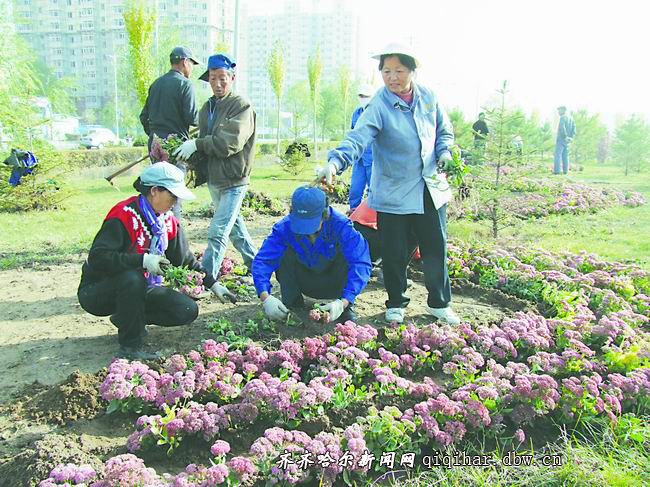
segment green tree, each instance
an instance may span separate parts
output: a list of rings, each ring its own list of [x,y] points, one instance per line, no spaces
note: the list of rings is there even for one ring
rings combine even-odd
[[[461,147],[466,149],[472,147],[473,135],[471,126],[472,124],[466,121],[462,111],[459,107],[455,107],[447,112],[454,130],[455,143]]]
[[[570,147],[571,156],[574,161],[579,162],[595,161],[598,156],[598,150],[599,144],[602,138],[607,132],[607,128],[601,120],[599,114],[591,114],[584,108],[571,113],[576,125],[576,134]]]
[[[514,136],[518,135],[523,126],[522,121],[523,113],[519,110],[512,110],[506,105],[507,87],[507,81],[503,81],[502,87],[497,90],[499,97],[498,105],[494,108],[485,109],[487,119],[490,131],[484,154],[485,160],[489,163],[483,174],[485,180],[481,185],[479,193],[479,200],[480,210],[485,212],[491,224],[491,232],[494,239],[498,238],[499,230],[513,223],[513,216],[507,209],[508,190],[503,180],[507,172],[503,170],[508,166],[513,166],[522,161],[523,154],[519,154],[513,149],[512,142]]]
[[[267,68],[270,82],[277,101],[277,117],[276,140],[276,155],[280,156],[280,115],[281,103],[283,92],[283,87],[285,72],[285,60],[283,50],[281,43],[277,41],[273,49],[269,58]]]
[[[339,95],[342,101],[343,127],[343,133],[344,135],[349,128],[351,123],[348,114],[348,106],[350,95],[351,76],[349,67],[346,65],[342,65],[338,71],[338,81]]]
[[[76,114],[76,107],[70,94],[73,88],[77,86],[76,80],[72,77],[68,77],[57,78],[54,72],[43,60],[39,59],[34,66],[37,79],[37,92],[38,96],[45,97],[49,99],[53,112],[66,115]]]
[[[317,131],[317,115],[319,110],[320,98],[320,85],[322,70],[322,65],[320,51],[320,47],[318,47],[315,52],[314,56],[309,56],[307,63],[309,86],[309,93],[311,101],[312,109],[313,137],[313,148],[314,156],[316,156],[318,150],[317,145],[317,139],[316,135]]]
[[[650,126],[640,115],[634,114],[617,128],[615,132],[612,150],[613,156],[616,161],[624,166],[626,177],[631,169],[636,169],[639,173],[642,167],[647,163],[650,158]]]
[[[150,86],[154,79],[155,62],[151,54],[154,40],[155,14],[146,6],[142,0],[129,0],[123,14],[125,27],[129,41],[129,57],[134,83],[133,87],[141,106],[145,104]]]
[[[311,102],[308,90],[307,82],[303,80],[295,83],[288,90],[285,99],[285,106],[292,114],[292,134],[294,139],[300,138],[307,128],[308,123],[307,121],[309,112],[311,111]]]

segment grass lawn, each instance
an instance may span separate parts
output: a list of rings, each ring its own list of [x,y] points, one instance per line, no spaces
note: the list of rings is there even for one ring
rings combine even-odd
[[[593,214],[554,216],[537,220],[529,220],[518,225],[504,230],[500,235],[500,241],[511,243],[520,243],[538,246],[548,250],[578,252],[584,250],[610,260],[631,260],[650,270],[650,240],[647,233],[650,228],[650,204],[636,208],[615,207]],[[583,172],[571,173],[566,181],[574,183],[584,183],[594,186],[642,193],[646,199],[650,203],[650,173],[631,174],[625,177],[621,166],[614,166],[587,165]],[[484,242],[492,240],[487,222],[454,221],[449,223],[449,235],[453,237]],[[550,175],[539,177],[558,178]]]
[[[82,253],[88,248],[106,213],[116,202],[133,194],[132,183],[141,165],[135,172],[115,178],[113,188],[102,177],[111,172],[111,168],[92,168],[70,177],[70,184],[74,193],[65,203],[65,209],[46,212],[33,212],[26,214],[0,214],[0,228],[11,230],[0,232],[0,269],[28,264],[33,260],[41,262],[52,262],[64,259],[66,255]],[[555,216],[539,220],[531,220],[503,231],[502,243],[514,243],[533,244],[554,251],[568,250],[574,252],[585,250],[609,259],[626,259],[638,261],[644,268],[650,269],[650,242],[647,235],[650,224],[650,204],[637,208],[616,207],[595,214],[574,216]],[[267,158],[259,161],[251,175],[251,188],[256,191],[263,191],[271,196],[287,198],[296,186],[310,182],[313,178],[316,163],[312,163],[296,176],[289,175]],[[650,173],[632,174],[625,178],[621,167],[589,165],[581,172],[571,174],[567,181],[641,192],[650,202]],[[487,224],[464,221],[456,221],[449,224],[449,235],[453,238],[491,242]],[[194,190],[198,198],[184,205],[190,210],[207,204],[210,200],[206,185]],[[351,171],[347,171],[345,177],[349,179]]]

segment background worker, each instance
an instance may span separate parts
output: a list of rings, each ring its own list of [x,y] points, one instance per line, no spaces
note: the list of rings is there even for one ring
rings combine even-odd
[[[562,173],[566,175],[569,170],[569,148],[576,133],[576,126],[572,117],[568,114],[565,106],[561,106],[557,108],[557,110],[560,117],[557,134],[554,158],[554,168],[553,173],[557,175]]]
[[[201,64],[193,56],[191,51],[185,47],[175,47],[170,54],[171,67],[168,72],[154,81],[149,89],[147,99],[140,115],[140,120],[144,130],[148,137],[148,149],[150,153],[154,135],[163,139],[172,134],[176,134],[183,139],[189,139],[189,127],[198,125],[198,113],[193,86],[189,78],[195,65]],[[179,202],[173,209],[175,216],[180,220],[181,212],[181,207]],[[178,167],[185,172],[186,168],[183,163],[177,163]]]
[[[170,210],[177,199],[193,199],[194,195],[186,188],[182,171],[165,161],[146,168],[133,185],[140,194],[119,202],[110,210],[93,242],[87,258],[82,267],[82,276],[78,291],[79,303],[84,310],[96,316],[111,316],[110,320],[118,329],[119,357],[142,360],[158,358],[158,354],[143,351],[143,340],[147,323],[165,326],[188,325],[198,316],[198,307],[195,301],[184,294],[161,285],[165,265],[186,266],[192,270],[203,271],[190,249],[181,226]],[[223,286],[215,281],[209,274],[205,276],[204,285],[214,293],[220,301],[234,301],[235,297]]]
[[[368,244],[361,234],[355,230],[351,221],[344,215],[331,208],[324,192],[319,188],[303,186],[293,191],[290,214],[275,224],[270,235],[266,238],[253,262],[252,272],[256,289],[266,315],[272,320],[281,320],[287,318],[288,308],[304,306],[304,296],[319,299],[334,299],[320,309],[329,312],[331,322],[357,321],[353,306],[356,298],[366,285],[372,272]],[[270,279],[274,271],[280,286],[282,300],[272,296]]]
[[[216,280],[230,239],[243,258],[244,264],[250,269],[257,250],[247,230],[244,219],[241,214],[241,205],[246,194],[255,153],[256,127],[256,115],[249,101],[232,91],[235,75],[236,63],[223,54],[209,56],[208,68],[199,79],[209,82],[214,94],[202,107],[199,114],[199,137],[185,142],[178,148],[176,154],[182,159],[187,159],[197,152],[207,160],[208,187],[215,210],[208,231],[208,242],[202,261],[204,267]]]
[[[369,189],[372,169],[372,149],[369,145],[364,151],[359,160],[357,160],[353,166],[349,194],[349,199],[350,213],[360,205],[367,187]],[[370,85],[361,85],[358,91],[359,105],[352,114],[351,127],[353,130],[359,118],[365,109],[375,91]]]

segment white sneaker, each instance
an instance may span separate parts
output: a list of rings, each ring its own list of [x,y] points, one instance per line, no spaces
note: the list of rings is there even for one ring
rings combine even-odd
[[[392,323],[394,322],[399,323],[403,323],[404,319],[404,308],[388,308],[385,313],[385,318],[387,322]]]
[[[435,308],[427,307],[430,314],[440,320],[453,325],[459,324],[461,320],[451,307],[441,308]]]

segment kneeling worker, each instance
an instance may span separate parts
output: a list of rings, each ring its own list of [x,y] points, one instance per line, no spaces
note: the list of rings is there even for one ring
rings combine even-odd
[[[198,307],[195,301],[186,295],[161,285],[165,265],[186,266],[190,269],[205,273],[191,252],[182,227],[170,210],[179,199],[192,199],[196,197],[185,187],[183,171],[168,163],[160,162],[145,168],[133,186],[140,193],[116,204],[109,212],[95,238],[83,267],[78,294],[79,303],[84,310],[95,316],[111,316],[110,320],[118,329],[119,357],[143,360],[158,358],[158,354],[144,351],[142,347],[147,323],[165,326],[188,325],[198,317]],[[209,274],[204,277],[204,285],[223,302],[227,299],[234,303],[235,297]]]
[[[296,189],[293,194],[290,214],[275,224],[253,261],[252,272],[255,286],[266,314],[270,319],[277,320],[285,319],[290,307],[304,307],[303,295],[318,299],[334,299],[320,309],[329,312],[331,322],[338,323],[357,319],[352,308],[356,297],[367,284],[371,271],[371,265],[368,244],[347,217],[330,207],[326,194],[320,188],[305,186]],[[270,294],[271,288],[270,279],[274,271],[280,286],[282,301]]]

